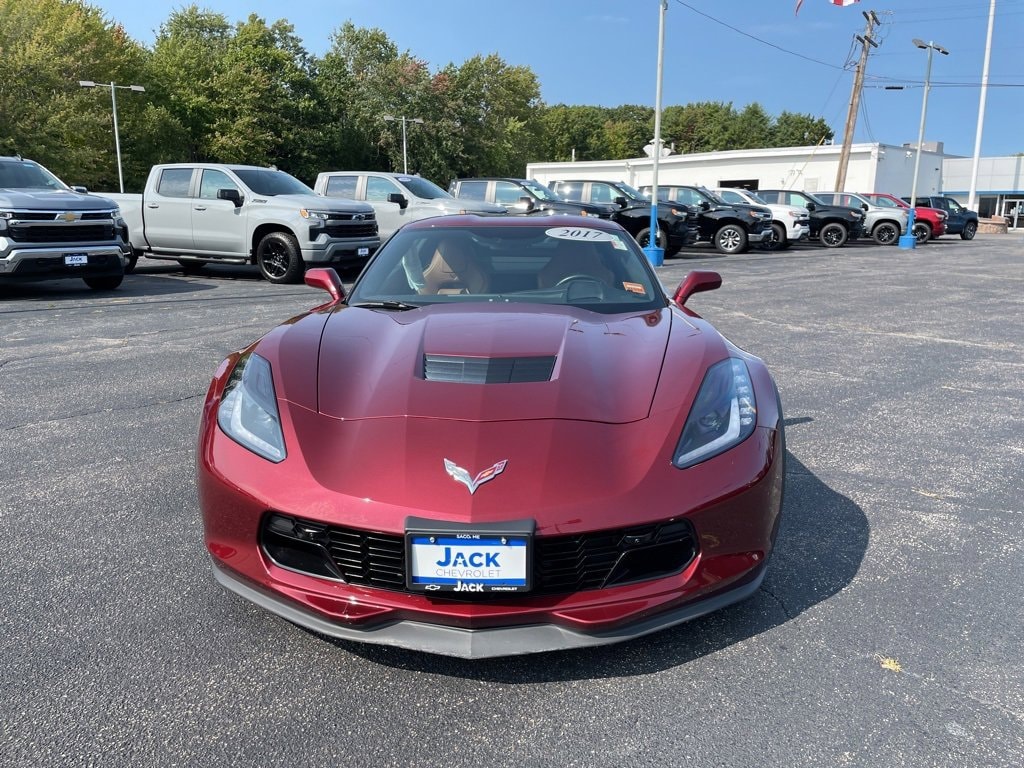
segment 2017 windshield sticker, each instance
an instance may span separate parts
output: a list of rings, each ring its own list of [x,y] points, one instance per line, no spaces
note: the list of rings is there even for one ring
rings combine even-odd
[[[615,242],[615,234],[595,229],[583,227],[556,227],[546,230],[545,235],[556,239],[588,242]]]

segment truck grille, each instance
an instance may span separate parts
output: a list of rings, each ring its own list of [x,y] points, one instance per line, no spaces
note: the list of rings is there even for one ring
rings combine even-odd
[[[73,213],[78,221],[111,221],[114,217],[114,211],[108,211],[15,211],[12,217],[13,220],[25,222],[30,221],[43,221],[48,222],[63,221],[62,217],[69,213]]]
[[[660,577],[679,572],[692,562],[697,553],[696,534],[688,521],[681,520],[565,536],[538,536],[534,538],[533,588],[529,594],[556,594],[595,589]],[[340,578],[351,584],[406,592],[404,536],[331,526],[273,513],[266,518],[261,534],[262,544],[270,556],[281,565],[316,575]],[[447,599],[458,599],[447,593]]]
[[[106,224],[75,225],[71,224],[59,225],[28,225],[14,224],[8,228],[10,238],[16,242],[33,243],[75,243],[82,244],[92,242],[108,242],[115,238],[113,222]]]
[[[311,234],[322,231],[327,233],[330,237],[341,238],[373,237],[377,235],[378,231],[378,227],[375,220],[370,220],[350,222],[341,222],[335,219],[330,219],[328,224],[321,229],[313,230]]]

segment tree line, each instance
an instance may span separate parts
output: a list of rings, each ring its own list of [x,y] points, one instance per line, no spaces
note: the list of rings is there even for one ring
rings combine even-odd
[[[118,121],[126,191],[139,191],[153,163],[196,161],[274,165],[310,183],[323,169],[402,170],[402,123],[383,120],[383,115],[420,117],[425,123],[407,125],[409,169],[446,186],[451,178],[489,175],[522,176],[527,162],[616,159],[640,156],[653,135],[653,108],[637,105],[613,107],[544,104],[536,75],[529,67],[508,65],[498,54],[480,55],[433,71],[410,51],[400,51],[384,30],[360,28],[346,21],[332,33],[329,50],[320,57],[309,53],[286,20],[269,23],[255,14],[233,25],[226,16],[193,5],[173,11],[159,28],[151,48],[130,39],[121,26],[82,0],[0,0],[0,154],[30,156],[69,182],[108,192],[118,185],[109,89],[79,87],[79,80],[145,86],[145,93],[117,90]],[[664,108],[662,138],[680,153],[814,144],[833,135],[825,120],[787,111],[773,118],[757,102],[737,110],[731,103],[705,102]]]

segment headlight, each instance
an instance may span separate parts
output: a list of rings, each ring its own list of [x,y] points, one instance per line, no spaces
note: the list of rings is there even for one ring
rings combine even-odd
[[[304,208],[299,211],[300,216],[307,219],[313,219],[323,221],[329,219],[331,214],[327,211],[323,211],[304,209]]]
[[[735,446],[752,434],[756,421],[756,404],[752,385],[746,365],[740,358],[729,358],[709,367],[685,424],[672,462],[680,469],[692,466],[719,454]]]
[[[860,212],[856,211],[850,211],[850,216],[854,219],[858,219],[862,218],[863,213],[862,215]]]
[[[794,219],[801,219],[808,218],[807,212],[796,211],[788,211],[789,216]]]
[[[13,213],[9,211],[0,211],[0,230],[7,230],[7,220],[13,218]]]
[[[218,411],[218,424],[227,435],[251,451],[275,463],[282,461],[286,455],[270,365],[268,361],[255,353],[241,356],[229,378]]]

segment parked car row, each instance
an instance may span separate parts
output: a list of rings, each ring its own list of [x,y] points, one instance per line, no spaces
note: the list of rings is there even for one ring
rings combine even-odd
[[[361,266],[381,244],[407,223],[429,217],[466,213],[486,216],[564,214],[610,220],[626,229],[642,247],[653,241],[670,256],[698,242],[708,242],[722,254],[743,253],[753,244],[770,251],[809,239],[837,248],[854,238],[870,237],[878,244],[895,244],[909,229],[910,200],[881,193],[864,194],[771,189],[708,188],[674,184],[660,187],[656,232],[651,230],[651,188],[595,179],[555,180],[548,187],[534,180],[499,177],[453,179],[447,191],[421,176],[370,171],[333,171],[319,174],[313,189],[276,168],[208,163],[179,163],[153,166],[142,194],[89,195],[83,188],[71,188],[33,161],[0,157],[0,280],[31,280],[82,277],[92,289],[115,289],[140,256],[176,260],[189,272],[209,263],[256,264],[266,280],[277,283],[299,282],[307,268],[317,266]],[[917,197],[912,233],[920,244],[949,232],[971,240],[978,229],[978,215],[945,196]]]

